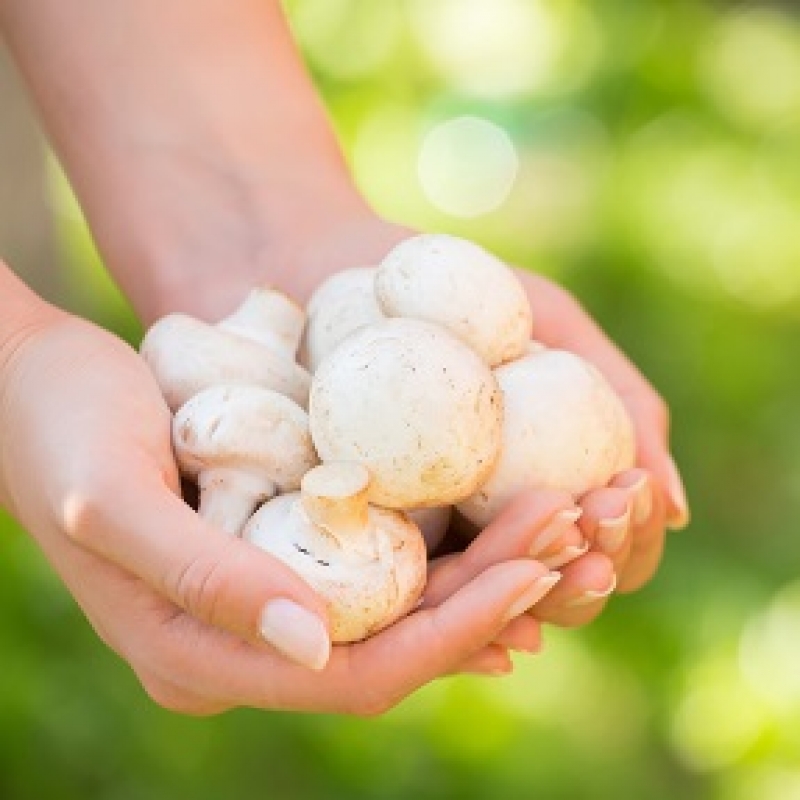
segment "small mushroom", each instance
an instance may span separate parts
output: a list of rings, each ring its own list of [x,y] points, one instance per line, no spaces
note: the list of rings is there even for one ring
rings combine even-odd
[[[279,392],[305,407],[310,383],[308,372],[295,361],[305,317],[304,312],[286,296],[272,289],[260,288],[252,291],[237,311],[216,325],[211,325],[184,314],[171,314],[157,321],[148,331],[139,350],[150,367],[171,410],[175,410],[200,391],[219,384],[242,384],[259,386]]]
[[[338,643],[358,641],[386,627],[413,609],[421,596],[425,584],[426,564],[425,545],[419,530],[404,514],[368,505],[369,472],[358,464],[332,463],[318,466],[303,476],[301,492],[279,496],[262,506],[246,526],[242,536],[284,562],[306,581],[327,603],[332,641]]]
[[[318,463],[309,432],[307,413],[291,400],[273,391],[254,386],[223,385],[206,389],[193,397],[179,409],[173,420],[173,442],[178,464],[183,474],[197,481],[200,492],[200,515],[228,534],[237,535],[259,503],[273,496],[278,491],[290,491],[298,488],[303,474]]]
[[[471,347],[492,367],[523,356],[532,331],[532,312],[523,287],[511,269],[496,257],[472,242],[445,234],[425,234],[405,240],[394,248],[379,265],[375,279],[375,291],[380,307],[387,316],[417,318],[442,325]]]
[[[322,461],[352,461],[364,464],[371,474],[370,501],[381,506],[400,510],[451,504],[470,495],[485,481],[496,459],[500,442],[503,401],[495,378],[486,364],[469,348],[440,326],[412,319],[391,319],[365,326],[346,338],[322,363],[312,381],[309,404],[310,425],[313,440]]]
[[[374,282],[376,267],[357,267],[338,272],[332,275],[317,288],[306,306],[307,320],[299,355],[299,361],[313,373],[325,357],[348,335],[364,325],[379,321],[384,318],[375,297]]]
[[[633,427],[625,409],[618,397],[597,369],[576,355],[565,351],[547,349],[539,345],[523,358],[497,368],[495,372],[504,397],[503,438],[500,455],[489,477],[474,495],[458,504],[458,511],[479,527],[487,525],[518,492],[526,488],[549,488],[567,491],[577,498],[588,491],[605,486],[615,474],[634,466],[636,449]]]

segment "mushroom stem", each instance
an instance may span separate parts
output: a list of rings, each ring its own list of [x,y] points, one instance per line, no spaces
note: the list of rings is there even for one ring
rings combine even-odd
[[[255,288],[250,293],[238,309],[219,323],[219,327],[229,332],[286,353],[293,359],[299,346],[305,320],[305,313],[291,299],[279,292],[269,288]]]
[[[198,512],[202,518],[218,529],[231,536],[238,536],[259,504],[275,495],[276,488],[274,483],[261,475],[223,468],[204,470],[199,476],[200,502]]]
[[[375,551],[375,543],[369,527],[369,515],[368,494],[370,479],[368,470],[357,463],[324,463],[304,474],[301,484],[302,505],[310,520],[340,545],[362,550]]]

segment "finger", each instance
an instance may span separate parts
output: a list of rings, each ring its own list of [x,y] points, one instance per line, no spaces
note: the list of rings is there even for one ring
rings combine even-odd
[[[532,609],[533,616],[543,622],[547,622],[564,627],[574,627],[588,623],[601,612],[616,585],[616,577],[611,559],[602,554],[591,551],[562,570],[562,579],[550,593]]]
[[[634,529],[646,523],[653,510],[654,497],[657,493],[654,489],[653,478],[647,470],[640,468],[634,468],[621,473],[612,480],[611,485],[626,492],[631,500],[631,525]]]
[[[490,644],[477,653],[470,657],[451,674],[471,674],[492,677],[502,677],[512,673],[514,667],[513,662],[506,648],[496,644]]]
[[[473,540],[464,552],[447,556],[432,562],[422,607],[426,608],[438,605],[492,565],[511,559],[527,557],[533,558],[566,530],[574,528],[574,520],[579,512],[568,493],[537,490],[522,493],[488,526]],[[545,574],[547,569],[540,566],[541,574]]]
[[[637,442],[637,463],[649,471],[654,481],[653,491],[664,495],[667,522],[670,528],[679,529],[686,527],[689,521],[689,512],[685,491],[676,465],[668,450],[668,413],[662,402],[641,393],[634,393],[623,399],[634,422]]]
[[[576,523],[569,527],[564,534],[546,549],[537,559],[551,570],[557,570],[574,561],[589,550],[589,544],[584,537]]]
[[[654,497],[651,511],[645,523],[635,528],[632,536],[630,556],[624,570],[619,576],[618,587],[620,592],[628,593],[639,589],[653,577],[660,563],[663,553],[665,542],[665,498],[658,492]]]
[[[584,512],[580,520],[580,528],[593,550],[603,553],[612,560],[615,570],[619,575],[627,562],[631,548],[632,530],[631,520],[633,505],[633,499],[627,490],[619,488],[604,488],[586,494],[581,500],[581,506]]]
[[[206,523],[162,483],[150,476],[127,475],[121,480],[110,472],[106,483],[95,481],[93,485],[107,485],[108,493],[94,491],[91,497],[75,494],[68,499],[64,513],[65,529],[75,543],[105,558],[138,577],[176,605],[207,624],[230,631],[251,642],[268,643],[288,657],[312,669],[320,669],[327,660],[330,648],[324,605],[311,588],[283,564],[249,543],[224,535]]]
[[[493,644],[501,646],[505,649],[532,654],[539,652],[542,646],[541,623],[530,614],[524,614],[510,621],[494,640]]]
[[[437,677],[455,671],[473,655],[490,644],[505,626],[540,596],[541,566],[530,560],[514,560],[491,567],[437,607],[415,612],[372,638],[358,644],[334,647],[325,670],[315,674],[215,630],[205,627],[185,616],[175,622],[161,649],[171,651],[162,668],[173,674],[185,675],[196,692],[238,705],[266,708],[337,712],[371,715],[385,711],[415,689]]]

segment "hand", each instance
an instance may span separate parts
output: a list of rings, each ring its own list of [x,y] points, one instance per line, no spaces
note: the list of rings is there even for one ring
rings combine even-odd
[[[144,363],[125,344],[100,329],[49,309],[0,353],[0,496],[39,544],[101,638],[131,665],[147,692],[160,704],[186,713],[213,713],[235,705],[372,714],[385,710],[419,686],[443,674],[462,671],[502,674],[511,669],[507,649],[537,650],[539,624],[524,612],[553,586],[553,576],[528,553],[559,510],[572,507],[570,498],[545,492],[523,498],[463,553],[432,565],[429,585],[421,609],[367,642],[329,649],[322,603],[302,581],[280,563],[242,540],[229,538],[206,525],[180,497],[178,476],[170,448],[170,416]]]
[[[614,588],[624,592],[634,591],[647,582],[656,571],[664,549],[665,527],[680,528],[688,523],[688,509],[681,480],[669,452],[668,437],[668,410],[666,404],[632,364],[611,342],[569,293],[543,277],[520,271],[519,275],[528,293],[534,311],[534,338],[548,346],[562,348],[577,353],[598,367],[619,395],[628,411],[634,426],[637,443],[637,467],[617,476],[609,487],[589,493],[580,500],[583,513],[577,525],[591,550],[564,566],[561,583],[535,611],[539,619],[565,625],[577,625],[590,621],[600,612]],[[546,556],[563,551],[563,541],[553,543],[549,552],[541,555],[552,567],[556,564]]]

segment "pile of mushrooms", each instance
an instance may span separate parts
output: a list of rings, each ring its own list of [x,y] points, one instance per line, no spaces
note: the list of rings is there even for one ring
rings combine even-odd
[[[173,413],[173,442],[179,468],[200,490],[199,514],[228,534],[241,536],[288,564],[326,600],[334,642],[357,641],[386,627],[416,606],[425,585],[426,547],[432,551],[445,535],[453,507],[476,527],[488,525],[517,491],[534,487],[563,489],[578,497],[635,464],[634,430],[620,401],[598,371],[576,355],[531,343],[533,317],[524,289],[507,265],[472,242],[439,234],[413,237],[396,246],[377,267],[359,267],[334,274],[315,291],[305,312],[277,290],[256,288],[235,313],[214,326],[177,313],[161,319],[148,331],[141,348]]]

